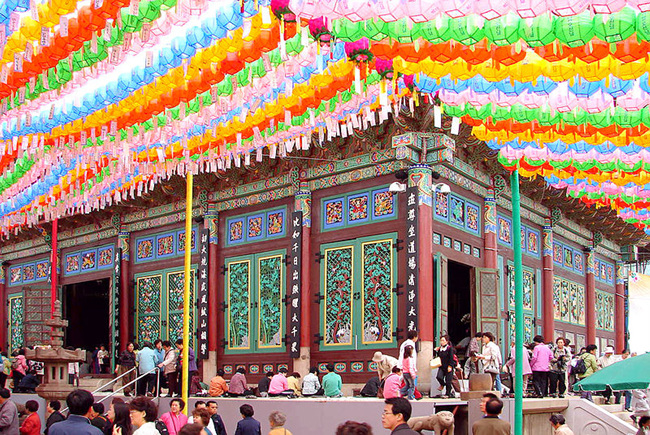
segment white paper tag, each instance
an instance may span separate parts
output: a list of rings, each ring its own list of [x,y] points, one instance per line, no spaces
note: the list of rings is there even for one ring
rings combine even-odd
[[[442,124],[442,118],[441,107],[436,105],[435,107],[434,105],[434,127],[437,128],[441,128]]]
[[[264,25],[268,25],[272,24],[272,21],[269,7],[261,7],[262,24]]]
[[[25,47],[25,56],[24,56],[26,61],[31,63],[34,51],[34,48],[31,42],[27,42],[26,46]]]
[[[41,32],[40,45],[44,47],[49,47],[50,45],[50,30],[49,28],[45,26],[41,28]]]
[[[67,37],[68,35],[68,18],[65,16],[61,16],[59,26],[59,34],[63,37]]]
[[[19,72],[23,72],[23,57],[22,53],[15,53],[14,56],[14,71]]]
[[[453,117],[450,131],[450,134],[454,135],[458,135],[459,134],[460,122],[460,118],[456,117]]]
[[[9,21],[9,29],[10,31],[15,32],[19,30],[20,28],[20,16],[17,12],[13,12],[10,16]]]

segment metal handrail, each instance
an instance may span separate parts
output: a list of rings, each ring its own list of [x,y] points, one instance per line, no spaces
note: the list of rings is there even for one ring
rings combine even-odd
[[[160,395],[160,368],[157,366],[152,369],[142,374],[126,384],[122,385],[119,389],[112,392],[108,395],[103,397],[95,403],[101,403],[107,399],[112,397],[121,392],[126,388],[135,383],[147,375],[155,371],[157,376],[156,385],[156,389],[157,397],[161,396]],[[93,392],[93,394],[105,388],[108,383]],[[70,409],[67,407],[60,411],[64,413]],[[130,371],[125,373],[120,376],[123,376],[130,372]],[[135,366],[134,368],[131,370],[135,370]],[[117,378],[113,380],[120,379]]]
[[[126,372],[115,378],[114,378],[110,381],[96,389],[92,391],[91,390],[91,394],[94,394],[103,390],[109,385],[116,383],[116,382],[130,373],[137,370],[135,366]]]

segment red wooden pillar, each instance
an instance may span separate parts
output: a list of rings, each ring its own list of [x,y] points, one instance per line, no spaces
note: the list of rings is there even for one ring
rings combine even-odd
[[[616,275],[615,298],[615,348],[617,352],[621,352],[626,346],[625,304],[626,302],[625,287],[625,281],[623,275],[623,267],[624,263],[621,261],[616,261]]]
[[[218,251],[218,237],[219,217],[214,204],[209,204],[205,219],[208,226],[209,232],[208,267],[208,311],[209,315],[208,322],[208,352],[216,352],[218,348],[218,337],[219,333],[217,324],[218,314],[218,265],[217,261]]]
[[[543,260],[542,289],[542,314],[543,336],[548,338],[554,336],[554,311],[553,288],[554,273],[553,252],[553,232],[550,218],[545,218],[545,222],[543,228]]]
[[[310,310],[312,300],[310,284],[311,282],[311,271],[310,262],[312,258],[311,241],[311,192],[307,182],[302,181],[295,195],[294,202],[294,210],[302,212],[302,238],[301,257],[300,324],[300,357],[294,360],[294,370],[304,374],[308,373],[311,361],[310,350],[312,328]]]
[[[119,316],[120,314],[119,325],[119,329],[120,351],[125,350],[128,342],[130,341],[131,326],[131,315],[130,317],[132,303],[130,279],[130,233],[121,231],[118,234],[118,246],[121,250],[121,264],[120,293],[119,301],[120,305]]]
[[[589,248],[587,251],[587,264],[585,304],[586,339],[586,344],[596,344],[596,324],[595,301],[595,281],[594,268],[595,254],[593,249]]]
[[[495,194],[493,189],[488,189],[486,197],[484,201],[484,267],[494,269],[498,268],[498,257],[497,232],[497,214]]]
[[[8,355],[10,353],[7,347],[8,342],[7,337],[8,330],[7,313],[7,305],[6,276],[6,266],[2,265],[2,261],[0,261],[0,299],[1,303],[0,310],[0,345],[2,349],[8,351]]]

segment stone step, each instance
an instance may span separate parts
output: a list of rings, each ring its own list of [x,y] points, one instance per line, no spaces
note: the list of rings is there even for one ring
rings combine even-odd
[[[94,391],[109,383],[112,380],[108,378],[102,378],[84,377],[79,379],[79,387],[90,391]],[[105,389],[105,391],[112,391],[114,384],[112,384]]]
[[[598,406],[611,413],[623,412],[624,411],[623,404],[601,404]]]

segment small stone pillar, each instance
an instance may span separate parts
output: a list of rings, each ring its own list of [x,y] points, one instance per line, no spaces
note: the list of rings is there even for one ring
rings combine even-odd
[[[62,347],[64,334],[63,329],[68,326],[68,321],[62,319],[61,306],[61,302],[57,299],[54,304],[54,314],[52,319],[44,323],[52,327],[50,347],[40,347],[33,350],[26,350],[26,359],[44,362],[44,382],[36,388],[36,393],[41,397],[48,401],[53,400],[64,400],[70,392],[75,389],[73,385],[68,382],[68,363],[79,362],[85,361],[85,357],[86,351],[81,349],[72,350],[66,350]]]

